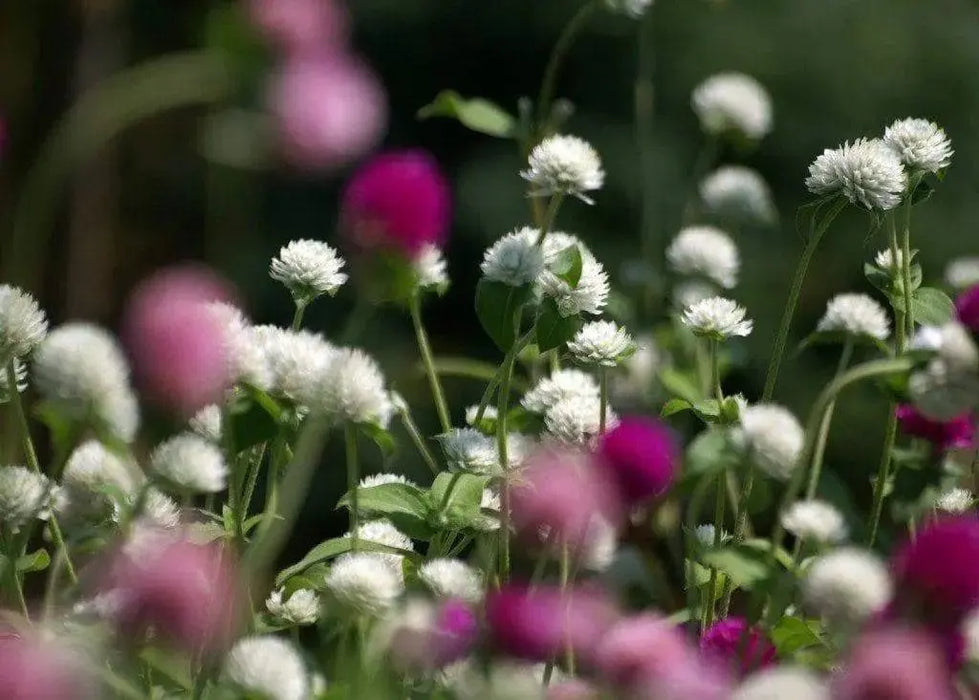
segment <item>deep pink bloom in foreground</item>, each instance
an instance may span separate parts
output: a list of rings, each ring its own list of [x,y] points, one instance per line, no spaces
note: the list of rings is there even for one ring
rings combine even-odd
[[[432,658],[437,666],[444,666],[463,658],[471,651],[478,637],[478,622],[472,608],[461,600],[448,600],[441,603],[438,607],[432,653]]]
[[[960,322],[974,332],[979,333],[979,285],[975,285],[964,291],[956,298],[955,304],[957,316]]]
[[[776,649],[759,627],[748,627],[745,619],[738,617],[729,617],[717,621],[702,634],[699,644],[700,649],[705,658],[725,665],[743,676],[776,663]]]
[[[421,601],[410,602],[392,635],[389,646],[393,661],[399,668],[411,670],[431,670],[440,668],[459,660],[468,655],[478,640],[479,626],[474,609],[463,601],[450,599],[434,605]]]
[[[211,301],[230,301],[232,297],[230,286],[214,273],[202,266],[180,265],[158,272],[141,283],[130,296],[123,319],[123,333],[140,387],[152,401],[186,416],[219,399],[227,387],[229,363],[220,323],[206,308]]]
[[[345,7],[335,0],[249,0],[249,17],[266,39],[288,54],[316,52],[341,52],[346,49],[349,32],[349,20]]]
[[[629,503],[636,504],[662,495],[671,486],[679,460],[679,450],[675,436],[670,429],[655,419],[637,416],[625,417],[612,429],[602,436],[598,449],[599,458],[618,484],[622,497]]]
[[[896,415],[901,429],[905,434],[922,438],[932,443],[937,450],[956,449],[967,449],[973,447],[975,443],[975,417],[971,412],[956,417],[948,421],[938,421],[930,419],[922,414],[910,404],[901,404],[896,409]]]
[[[5,700],[86,700],[95,696],[93,687],[83,671],[82,661],[53,642],[42,642],[37,639],[3,635],[0,639],[0,696]]]
[[[853,646],[848,662],[843,671],[834,678],[832,692],[833,700],[951,700],[957,697],[953,690],[951,677],[939,646],[931,636],[923,632],[901,628],[884,628],[865,633]]]
[[[344,232],[355,246],[362,249],[387,248],[413,259],[428,243],[441,247],[446,241],[450,220],[451,196],[449,184],[433,157],[422,149],[388,151],[371,159],[353,175],[342,196],[341,213]]]

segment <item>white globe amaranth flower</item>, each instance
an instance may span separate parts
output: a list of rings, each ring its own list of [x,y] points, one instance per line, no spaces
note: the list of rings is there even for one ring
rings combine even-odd
[[[595,397],[569,397],[559,401],[549,408],[544,415],[544,429],[547,436],[567,445],[584,446],[600,433],[600,420],[601,400]],[[606,429],[613,428],[619,420],[611,408],[607,406]]]
[[[885,210],[894,209],[900,202],[909,182],[902,161],[893,150],[880,139],[861,138],[852,143],[848,142],[835,149],[826,149],[810,166],[805,185],[813,193],[819,195],[842,194],[852,203],[868,209]]]
[[[36,473],[20,465],[0,467],[0,524],[14,532],[35,518],[44,518],[51,502],[52,492],[50,481],[44,475]]]
[[[390,394],[385,387],[385,378],[377,362],[362,350],[351,348],[341,348],[336,353],[320,380],[311,389],[309,409],[327,416],[338,422],[377,424],[386,428],[395,409]]]
[[[850,547],[842,547],[816,558],[807,569],[802,585],[803,598],[806,605],[827,619],[836,622],[861,622],[881,609],[890,601],[892,593],[892,583],[885,565],[869,551]]]
[[[106,492],[108,488],[115,491],[121,496],[128,499],[134,496],[139,481],[134,472],[123,459],[96,440],[88,440],[77,447],[71,454],[65,464],[61,481],[67,501],[67,510],[73,515],[104,513],[112,504]]]
[[[746,310],[735,302],[729,299],[721,297],[712,297],[696,303],[684,310],[682,320],[695,334],[721,340],[734,336],[746,336],[750,334],[753,328],[753,320],[745,320]]]
[[[487,487],[483,491],[479,508],[483,511],[481,520],[474,525],[475,529],[485,532],[492,532],[500,529],[500,513],[502,508],[500,494],[494,489]]]
[[[265,360],[270,371],[272,382],[268,390],[304,406],[316,401],[317,383],[326,373],[337,354],[337,348],[324,339],[321,335],[303,330],[294,331],[271,326],[262,326],[262,331]]]
[[[459,559],[438,558],[430,560],[420,567],[418,571],[419,579],[437,596],[445,598],[457,598],[470,603],[477,603],[482,599],[484,588],[482,576],[480,572]]]
[[[803,666],[782,665],[775,667],[763,669],[747,677],[734,691],[730,700],[830,700],[831,695],[826,685],[818,675]]]
[[[800,539],[824,544],[841,542],[848,536],[848,530],[845,521],[839,510],[829,503],[820,500],[796,501],[781,516],[782,525],[786,530]]]
[[[309,677],[300,653],[291,643],[272,635],[246,637],[238,641],[231,650],[224,663],[223,672],[224,677],[249,697],[259,697],[265,700],[309,700]]]
[[[481,270],[485,278],[512,286],[520,286],[532,283],[540,276],[544,269],[544,253],[542,247],[536,244],[541,230],[530,227],[525,227],[508,233],[491,245],[484,253]]]
[[[522,406],[527,410],[534,413],[542,414],[561,400],[575,398],[598,398],[600,392],[598,384],[591,374],[576,369],[562,369],[539,381],[526,393],[521,402]]]
[[[883,141],[892,148],[909,170],[936,173],[948,167],[954,152],[945,131],[934,122],[920,118],[906,118],[897,120],[885,128]]]
[[[215,404],[211,404],[203,407],[189,420],[189,427],[196,434],[216,444],[220,444],[222,439],[222,417],[221,408]]]
[[[415,486],[416,484],[403,475],[391,473],[380,473],[369,475],[362,478],[359,483],[359,488],[369,488],[387,484],[397,483]]]
[[[896,251],[896,257],[889,247],[878,252],[875,256],[875,262],[878,267],[893,274],[896,272],[899,273],[903,268],[903,252],[899,247]],[[895,256],[897,261],[897,266],[896,271],[893,263]]]
[[[349,277],[341,271],[345,263],[336,250],[325,242],[307,239],[293,240],[281,249],[278,256],[271,261],[269,272],[272,279],[279,281],[289,290],[297,304],[305,305],[322,294],[334,295]]]
[[[710,548],[715,545],[716,527],[710,523],[706,523],[696,526],[693,535],[702,548]],[[720,542],[723,544],[731,539],[731,535],[726,531],[722,529],[721,532]]]
[[[680,231],[667,249],[666,254],[667,260],[674,272],[683,275],[700,275],[729,290],[736,285],[740,262],[738,249],[729,236],[721,230],[712,226],[690,226]]]
[[[414,548],[411,538],[400,531],[389,521],[385,519],[377,519],[360,523],[357,532],[357,539],[411,552]],[[403,576],[403,555],[392,552],[377,552],[378,557],[388,565],[390,569],[399,576]],[[348,532],[343,535],[344,538],[350,538],[352,533]]]
[[[962,290],[977,284],[979,284],[979,257],[964,257],[953,260],[949,263],[945,270],[945,280],[949,286],[957,290]]]
[[[208,311],[220,328],[229,367],[229,375],[237,383],[246,383],[266,391],[272,387],[273,378],[266,351],[267,344],[280,329],[273,326],[252,326],[238,308],[223,302],[212,302],[207,305]]]
[[[614,561],[618,545],[618,531],[605,517],[595,516],[589,524],[581,554],[582,560],[582,565],[587,569],[598,572],[606,570]]]
[[[545,700],[547,688],[542,681],[545,675],[545,665],[541,663],[536,664],[507,660],[497,661],[485,669],[471,658],[448,666],[443,670],[442,675],[445,685],[458,700]],[[551,668],[550,684],[557,685],[569,679],[559,668]]]
[[[543,244],[545,268],[539,276],[537,282],[540,292],[545,298],[553,298],[562,317],[583,313],[598,315],[606,305],[610,289],[608,276],[603,266],[580,240],[574,236],[561,232],[552,232],[547,235]],[[573,286],[550,270],[548,266],[553,264],[561,253],[571,245],[577,245],[581,255],[582,268],[577,284]]]
[[[574,196],[589,204],[594,203],[585,193],[600,189],[604,182],[605,174],[598,153],[589,143],[578,137],[566,135],[554,135],[544,139],[532,149],[528,161],[529,168],[521,172],[521,177],[529,181],[532,187],[531,196],[549,196],[557,194]]]
[[[0,361],[5,373],[7,363],[14,358],[28,356],[44,339],[48,330],[48,323],[46,315],[32,295],[18,288],[5,284],[0,284]]]
[[[817,331],[826,332],[838,332],[857,337],[868,337],[883,341],[890,336],[890,323],[887,313],[877,301],[865,294],[855,293],[844,293],[834,297],[828,302],[826,310],[817,325]]]
[[[266,607],[269,613],[274,617],[294,625],[312,625],[319,619],[321,603],[319,597],[312,589],[300,589],[293,592],[288,598],[284,600],[285,592],[281,588],[272,592],[266,602]]]
[[[671,294],[675,307],[681,311],[686,308],[705,300],[714,297],[718,295],[718,290],[716,286],[712,284],[699,279],[684,279],[677,283],[674,287]]]
[[[940,327],[922,327],[911,341],[912,349],[933,351],[936,355],[930,359],[924,369],[913,373],[909,379],[908,388],[913,404],[926,416],[935,420],[944,421],[950,420],[976,406],[979,401],[979,352],[968,330],[958,322],[952,321]]]
[[[608,321],[596,321],[585,324],[568,343],[568,350],[575,360],[583,364],[613,367],[621,363],[633,354],[638,346],[629,334],[616,323]]]
[[[637,19],[643,15],[653,4],[654,0],[604,0],[606,7],[612,11],[618,13]]]
[[[979,662],[979,607],[967,615],[962,625],[962,635],[965,647],[964,652],[966,659],[974,663]]]
[[[429,290],[434,291],[438,294],[443,294],[448,288],[450,283],[447,262],[441,249],[433,244],[427,243],[412,261],[412,267],[415,274],[418,287],[422,290]]]
[[[19,358],[13,358],[16,393],[20,394],[27,390],[27,367]],[[0,404],[6,403],[13,397],[11,396],[7,370],[5,366],[0,369]]]
[[[143,498],[141,516],[153,527],[158,529],[171,530],[179,526],[181,521],[181,513],[179,505],[171,498],[154,487],[150,487]]]
[[[163,442],[154,449],[150,457],[150,464],[153,471],[179,490],[192,493],[217,493],[225,488],[228,469],[221,450],[211,442],[195,434],[187,432],[175,436]]]
[[[740,413],[740,437],[749,456],[757,467],[773,478],[786,481],[798,467],[798,462],[804,440],[804,430],[792,413],[783,407],[772,404],[757,404],[743,409]]]
[[[500,472],[500,459],[495,438],[487,435],[474,428],[454,428],[450,432],[438,437],[439,442],[445,455],[448,468],[453,471],[465,471],[481,474],[495,474]]]
[[[325,579],[325,584],[335,601],[342,605],[349,613],[377,616],[385,612],[397,601],[404,589],[403,576],[394,571],[382,555],[366,552],[356,552],[342,555],[335,560]]]
[[[719,135],[730,132],[738,133],[753,141],[758,141],[772,129],[773,113],[771,100],[767,91],[756,79],[743,73],[725,72],[709,77],[694,89],[691,99],[692,108],[699,118],[702,130],[708,134]]]
[[[972,507],[974,500],[974,496],[969,490],[962,488],[953,488],[939,495],[935,502],[935,507],[939,510],[947,513],[958,514],[964,513]]]
[[[699,187],[700,198],[707,210],[714,215],[741,222],[770,224],[776,220],[777,214],[770,189],[763,177],[753,169],[736,165],[726,165],[718,168],[703,179]]]

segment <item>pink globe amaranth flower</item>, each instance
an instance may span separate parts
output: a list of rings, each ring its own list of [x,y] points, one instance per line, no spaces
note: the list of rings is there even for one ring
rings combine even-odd
[[[932,420],[919,412],[911,404],[901,404],[895,409],[897,419],[902,430],[905,434],[922,438],[932,443],[937,450],[958,449],[967,449],[975,446],[975,416],[971,413],[966,413],[944,422]]]
[[[250,19],[266,39],[288,55],[303,54],[313,52],[343,52],[347,47],[349,36],[349,16],[344,6],[334,0],[249,0],[248,7]]]
[[[131,356],[138,383],[150,400],[186,416],[219,399],[229,384],[229,365],[220,321],[207,311],[207,302],[232,300],[231,287],[217,275],[203,266],[180,265],[158,272],[142,282],[130,296],[123,318],[123,335]]]
[[[83,663],[72,653],[52,642],[44,642],[31,638],[23,638],[11,635],[0,637],[0,696],[6,700],[84,700],[96,698],[92,681],[85,672]]]
[[[651,675],[666,675],[672,670],[697,662],[696,653],[678,628],[659,615],[647,613],[621,620],[608,631],[599,642],[596,650],[595,665],[605,679],[619,688],[632,688]]]
[[[979,518],[970,515],[940,518],[924,527],[914,540],[908,541],[899,549],[893,558],[892,563],[896,594],[894,613],[940,627],[959,624],[966,614],[979,604]]]
[[[495,647],[506,654],[528,660],[546,661],[570,647],[578,658],[587,663],[594,657],[595,643],[617,618],[617,610],[598,589],[582,588],[563,591],[559,588],[543,586],[532,589],[520,584],[511,584],[486,597],[486,619],[489,635]]]
[[[451,213],[451,194],[449,184],[433,157],[424,150],[410,149],[386,152],[374,157],[355,172],[342,195],[341,210],[341,225],[345,234],[356,247],[363,250],[391,250],[412,259],[429,244],[442,247],[447,237]]]
[[[373,72],[357,59],[344,55],[317,54],[291,59],[284,64],[272,81],[268,97],[282,154],[289,163],[304,170],[332,170],[349,163],[373,148],[383,135],[387,121],[387,104],[384,90]]]
[[[975,285],[964,291],[956,298],[955,306],[958,319],[962,324],[970,329],[975,333],[979,333],[979,285]]]
[[[631,504],[637,504],[662,495],[672,484],[679,460],[679,450],[675,436],[670,429],[655,419],[637,416],[623,417],[615,427],[603,435],[598,447],[598,456],[618,484],[622,498]]]
[[[701,635],[699,643],[701,654],[707,659],[731,668],[731,670],[743,676],[774,664],[776,660],[776,649],[760,628],[754,626],[749,627],[745,619],[738,617],[730,617],[717,621]]]
[[[546,700],[598,700],[602,697],[598,688],[583,680],[579,679],[572,679],[561,682],[552,684],[548,686],[546,694]]]
[[[461,600],[448,599],[435,605],[415,600],[414,606],[406,609],[414,612],[405,612],[405,617],[397,622],[391,636],[388,648],[393,661],[399,668],[407,670],[432,670],[444,667],[467,656],[476,644],[479,632],[479,624],[473,608]]]
[[[460,600],[449,599],[440,604],[437,614],[435,635],[433,641],[433,658],[437,666],[441,667],[450,664],[467,656],[476,643],[479,632],[479,624],[472,607]]]
[[[872,630],[862,635],[853,646],[847,663],[842,672],[835,676],[832,683],[832,697],[836,700],[950,700],[957,697],[953,690],[952,678],[939,645],[931,635],[921,631],[897,627]]]

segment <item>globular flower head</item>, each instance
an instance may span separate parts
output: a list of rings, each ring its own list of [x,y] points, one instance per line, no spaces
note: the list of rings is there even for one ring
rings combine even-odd
[[[603,266],[580,240],[574,236],[560,232],[552,232],[547,235],[543,244],[545,268],[538,278],[538,290],[544,297],[553,299],[561,316],[566,317],[583,313],[598,315],[606,305],[610,289],[607,275]],[[572,286],[568,281],[548,269],[565,249],[573,245],[578,247],[582,261],[581,274],[576,284]]]
[[[298,589],[286,598],[284,589],[279,589],[272,592],[266,602],[266,608],[272,616],[293,625],[310,625],[315,623],[319,618],[321,602],[318,595],[310,589]]]
[[[257,329],[265,362],[269,371],[270,384],[266,390],[305,407],[316,406],[322,399],[320,382],[326,375],[339,354],[339,350],[318,334],[303,330],[295,331],[269,326],[262,326]]]
[[[419,579],[438,596],[444,598],[455,598],[471,603],[475,603],[482,599],[483,591],[483,582],[480,572],[462,561],[455,559],[436,558],[428,561],[419,568],[418,573]]]
[[[601,400],[594,397],[573,397],[560,400],[548,409],[544,415],[544,430],[546,437],[568,446],[585,446],[601,433]],[[606,407],[606,429],[614,426],[618,421],[617,415]]]
[[[521,172],[521,176],[532,184],[531,196],[549,196],[557,194],[574,196],[589,204],[594,203],[585,193],[600,189],[604,182],[605,175],[598,153],[589,143],[578,137],[567,135],[555,135],[546,138],[532,149],[528,162],[528,169]]]
[[[974,332],[979,334],[979,283],[960,293],[955,301],[955,305],[957,317],[960,323]]]
[[[305,665],[298,651],[291,643],[272,635],[262,635],[243,638],[236,643],[226,658],[223,669],[224,676],[229,682],[247,695],[261,697],[270,700],[306,700],[309,696],[309,680]]]
[[[67,501],[67,510],[71,516],[103,516],[112,511],[113,503],[107,491],[115,491],[117,495],[124,498],[135,496],[138,480],[132,469],[125,461],[96,440],[88,440],[77,447],[70,455],[65,465],[62,476],[63,495]]]
[[[939,495],[935,502],[935,507],[940,511],[953,514],[960,514],[969,510],[972,506],[974,501],[974,497],[972,493],[966,489],[960,488],[953,488]]]
[[[845,293],[833,297],[828,303],[825,313],[818,323],[817,330],[821,332],[836,332],[859,338],[864,337],[882,341],[890,336],[890,323],[886,311],[878,302],[865,294]]]
[[[877,252],[875,256],[875,262],[878,267],[893,274],[897,273],[899,275],[903,265],[903,252],[899,247],[896,251],[896,253],[889,248],[886,248]],[[895,259],[896,261],[896,269],[895,266]]]
[[[561,400],[573,398],[599,398],[599,386],[591,375],[576,369],[562,369],[539,381],[523,398],[521,403],[528,411],[543,414],[552,406]]]
[[[787,480],[795,470],[804,441],[804,430],[792,413],[780,406],[772,404],[759,404],[744,408],[740,413],[740,434],[749,456],[757,467],[770,476],[780,480]]]
[[[739,254],[736,246],[728,235],[719,229],[712,226],[692,226],[681,230],[666,251],[667,260],[675,273],[682,275],[699,275],[727,289],[733,288],[736,284],[740,263]]]
[[[756,626],[749,626],[745,618],[735,617],[728,617],[717,621],[705,630],[699,640],[700,651],[708,660],[728,666],[740,676],[745,676],[755,671],[775,664],[777,654],[774,646],[761,629]]]
[[[719,135],[732,132],[752,141],[758,141],[772,129],[772,106],[770,97],[764,87],[752,77],[741,73],[729,72],[713,75],[696,87],[692,94],[691,101],[693,109],[699,118],[702,130],[708,134]]]
[[[894,408],[901,431],[908,435],[922,438],[932,443],[935,449],[941,451],[949,449],[969,449],[975,445],[975,416],[970,413],[963,414],[946,421],[939,421],[926,417],[911,404],[902,404]]]
[[[628,359],[635,351],[637,347],[635,342],[625,329],[610,321],[596,321],[585,324],[568,343],[568,350],[575,359],[582,364],[613,367]]]
[[[385,387],[385,379],[376,361],[361,350],[344,348],[338,351],[320,381],[315,391],[320,401],[310,404],[310,408],[341,422],[368,423],[387,425],[394,410],[389,393]]]
[[[281,49],[290,57],[326,50],[331,53],[343,50],[348,40],[348,16],[342,4],[333,0],[248,0],[249,18],[267,40]]]
[[[395,251],[413,259],[428,243],[441,247],[445,242],[450,221],[450,192],[449,185],[433,157],[423,150],[402,150],[383,153],[373,158],[358,169],[349,182],[342,198],[341,211],[343,228],[354,244],[361,249],[381,248]]]
[[[188,427],[196,434],[216,444],[220,444],[222,436],[222,420],[221,407],[216,404],[208,404],[195,413],[188,422]]]
[[[944,130],[935,123],[922,118],[906,118],[894,122],[885,129],[883,141],[893,149],[904,164],[911,171],[923,171],[934,173],[949,167],[953,153],[950,142]]]
[[[783,698],[792,698],[792,700],[829,700],[829,693],[821,679],[813,672],[803,666],[780,665],[762,670],[748,677],[734,692],[731,700],[777,700]]]
[[[848,530],[843,516],[838,509],[826,502],[818,500],[809,500],[794,502],[782,515],[782,524],[787,531],[802,540],[810,541],[822,544],[837,543],[847,538]]]
[[[654,0],[605,0],[605,4],[611,11],[629,16],[633,18],[640,18],[653,4]]]
[[[835,149],[826,149],[810,166],[805,184],[810,191],[818,195],[842,194],[853,204],[872,210],[891,210],[899,204],[907,187],[907,175],[900,159],[894,151],[880,139],[869,139],[861,138],[852,143],[848,142]]]
[[[438,437],[439,442],[444,452],[449,469],[455,471],[466,471],[481,474],[494,474],[499,473],[501,466],[495,438],[487,435],[473,428],[453,428],[450,432]]]
[[[51,502],[51,488],[49,480],[44,475],[36,473],[22,466],[0,466],[0,522],[4,527],[16,531],[33,519],[44,515]]]
[[[750,168],[734,165],[725,165],[712,172],[700,183],[699,192],[703,204],[710,213],[723,218],[739,222],[767,224],[774,222],[777,215],[771,192],[766,182],[758,172]]]
[[[945,281],[953,288],[959,290],[965,289],[979,284],[979,257],[962,257],[951,261],[947,266],[945,272]]]
[[[414,548],[411,538],[400,531],[388,520],[382,518],[362,522],[356,531],[358,540],[370,542],[396,549],[411,552]],[[385,552],[376,554],[397,576],[402,577],[403,561],[403,555],[392,552]],[[342,536],[346,538],[352,537],[351,531]]]
[[[870,552],[856,548],[844,547],[832,551],[816,559],[808,568],[802,586],[804,600],[807,606],[833,622],[848,623],[861,622],[884,608],[891,598],[893,589],[891,580],[882,562]]]
[[[292,241],[281,248],[278,256],[270,262],[270,277],[280,282],[288,289],[298,304],[305,304],[323,294],[334,295],[347,279],[347,275],[341,271],[345,263],[334,248],[322,241],[302,239]]]
[[[150,457],[151,467],[155,473],[180,490],[192,493],[217,493],[225,488],[228,469],[221,451],[215,444],[193,433],[182,433],[167,440],[156,447]]]
[[[441,296],[448,289],[450,282],[448,274],[448,265],[441,249],[433,244],[426,244],[412,262],[418,288],[424,291],[433,291]]]
[[[3,697],[7,700],[45,700],[57,698],[68,700],[96,700],[96,688],[90,673],[86,669],[86,660],[73,651],[62,647],[55,641],[33,637],[0,634],[0,677],[3,681]]]
[[[0,283],[0,362],[5,367],[11,359],[28,355],[47,336],[48,322],[45,314],[31,295],[18,288]]]
[[[389,609],[400,596],[404,589],[403,577],[394,571],[382,555],[365,552],[345,554],[335,560],[325,580],[326,587],[334,600],[345,612],[355,615],[377,616]]]
[[[537,228],[525,227],[513,231],[503,236],[485,251],[481,268],[483,274],[487,279],[513,286],[520,286],[533,283],[544,270],[544,255],[542,247],[535,244],[540,232]]]
[[[922,327],[912,340],[911,347],[917,350],[929,350],[935,353],[924,369],[912,373],[908,383],[908,390],[913,403],[920,412],[932,420],[948,421],[976,407],[979,394],[979,352],[967,329],[957,322],[951,322],[939,327]]]
[[[680,456],[677,439],[670,429],[655,419],[638,416],[629,416],[621,419],[617,425],[602,436],[597,451],[598,462],[609,472],[615,482],[624,501],[631,504],[638,504],[663,495],[670,488],[679,466]]]
[[[411,599],[382,627],[381,633],[386,639],[383,646],[397,667],[409,671],[429,671],[437,669],[464,658],[475,644],[478,634],[478,622],[474,611],[466,604],[458,600],[445,600],[435,604],[422,599]]]
[[[746,336],[750,334],[753,328],[753,320],[745,320],[746,310],[735,302],[729,299],[721,297],[710,297],[694,304],[684,310],[682,318],[683,323],[687,326],[697,335],[708,337],[717,340],[723,340],[732,336]]]

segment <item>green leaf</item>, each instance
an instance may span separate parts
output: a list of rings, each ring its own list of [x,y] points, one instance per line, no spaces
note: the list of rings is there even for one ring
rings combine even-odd
[[[40,549],[22,556],[18,558],[16,567],[18,572],[26,574],[27,573],[41,571],[47,568],[50,564],[50,556],[45,549]]]
[[[798,651],[805,648],[823,644],[819,634],[819,624],[815,621],[807,621],[797,617],[787,616],[780,619],[771,631],[771,639],[777,650],[779,657],[784,659],[792,656]]]
[[[693,403],[692,410],[700,419],[709,424],[717,421],[721,414],[721,407],[719,402],[715,399],[707,399]]]
[[[452,473],[444,472],[438,475],[433,483],[428,496],[428,500],[433,526],[442,529],[458,530],[471,528],[476,529],[485,522],[485,516],[481,508],[483,492],[492,477],[485,475],[478,475],[461,472]]]
[[[912,313],[915,322],[926,325],[941,325],[952,319],[954,315],[954,303],[945,293],[937,289],[923,286],[915,291],[912,298]]]
[[[735,467],[738,461],[738,457],[732,448],[727,437],[726,431],[719,429],[709,429],[702,432],[692,441],[687,449],[684,465],[683,480],[698,480],[708,475],[716,473],[727,467]]]
[[[382,516],[387,518],[400,530],[412,538],[426,540],[430,538],[434,533],[428,523],[431,512],[427,495],[424,490],[411,484],[392,483],[358,489],[358,506],[361,512],[375,516]],[[351,494],[347,493],[339,500],[338,507],[350,508]]]
[[[757,584],[769,578],[769,569],[764,553],[757,550],[740,545],[733,545],[704,553],[701,558],[705,565],[714,566],[729,577],[736,587],[749,590]]]
[[[531,290],[529,284],[517,287],[482,278],[477,285],[475,305],[478,318],[483,328],[498,347],[505,352],[509,351],[516,339],[515,320],[519,311],[529,298]]]
[[[348,537],[341,537],[324,541],[311,549],[301,561],[283,570],[276,576],[275,583],[276,587],[282,586],[288,579],[303,572],[313,566],[334,558],[352,550],[352,539]],[[357,544],[360,551],[391,553],[407,557],[418,557],[415,552],[360,539]]]
[[[437,95],[431,103],[419,109],[417,115],[419,119],[427,119],[433,117],[445,117],[454,118],[470,130],[501,138],[510,138],[515,134],[516,119],[496,104],[482,98],[464,98],[453,90],[444,90]]]
[[[693,405],[685,399],[679,398],[672,398],[664,404],[660,412],[660,417],[667,417],[671,415],[692,409]]]
[[[283,411],[272,398],[260,390],[253,388],[246,388],[247,396],[229,406],[228,415],[230,426],[230,434],[233,439],[236,454],[255,445],[269,441],[277,435],[280,427],[280,421]]]
[[[935,189],[933,185],[926,181],[922,181],[913,191],[911,202],[912,206],[919,204],[929,199],[933,194]]]
[[[373,441],[378,447],[385,458],[392,456],[396,451],[397,444],[393,434],[378,424],[370,423],[362,423],[357,426],[361,433]]]
[[[688,375],[673,368],[663,368],[658,373],[658,377],[662,385],[671,393],[693,404],[700,400],[701,396],[696,384]]]
[[[550,271],[565,282],[573,289],[577,287],[581,277],[583,264],[581,252],[579,245],[573,244],[558,252],[553,263],[549,267]]]
[[[563,317],[560,313],[554,300],[549,298],[542,300],[536,324],[536,336],[537,344],[541,352],[549,351],[562,345],[573,337],[582,326],[582,319],[577,315]]]

